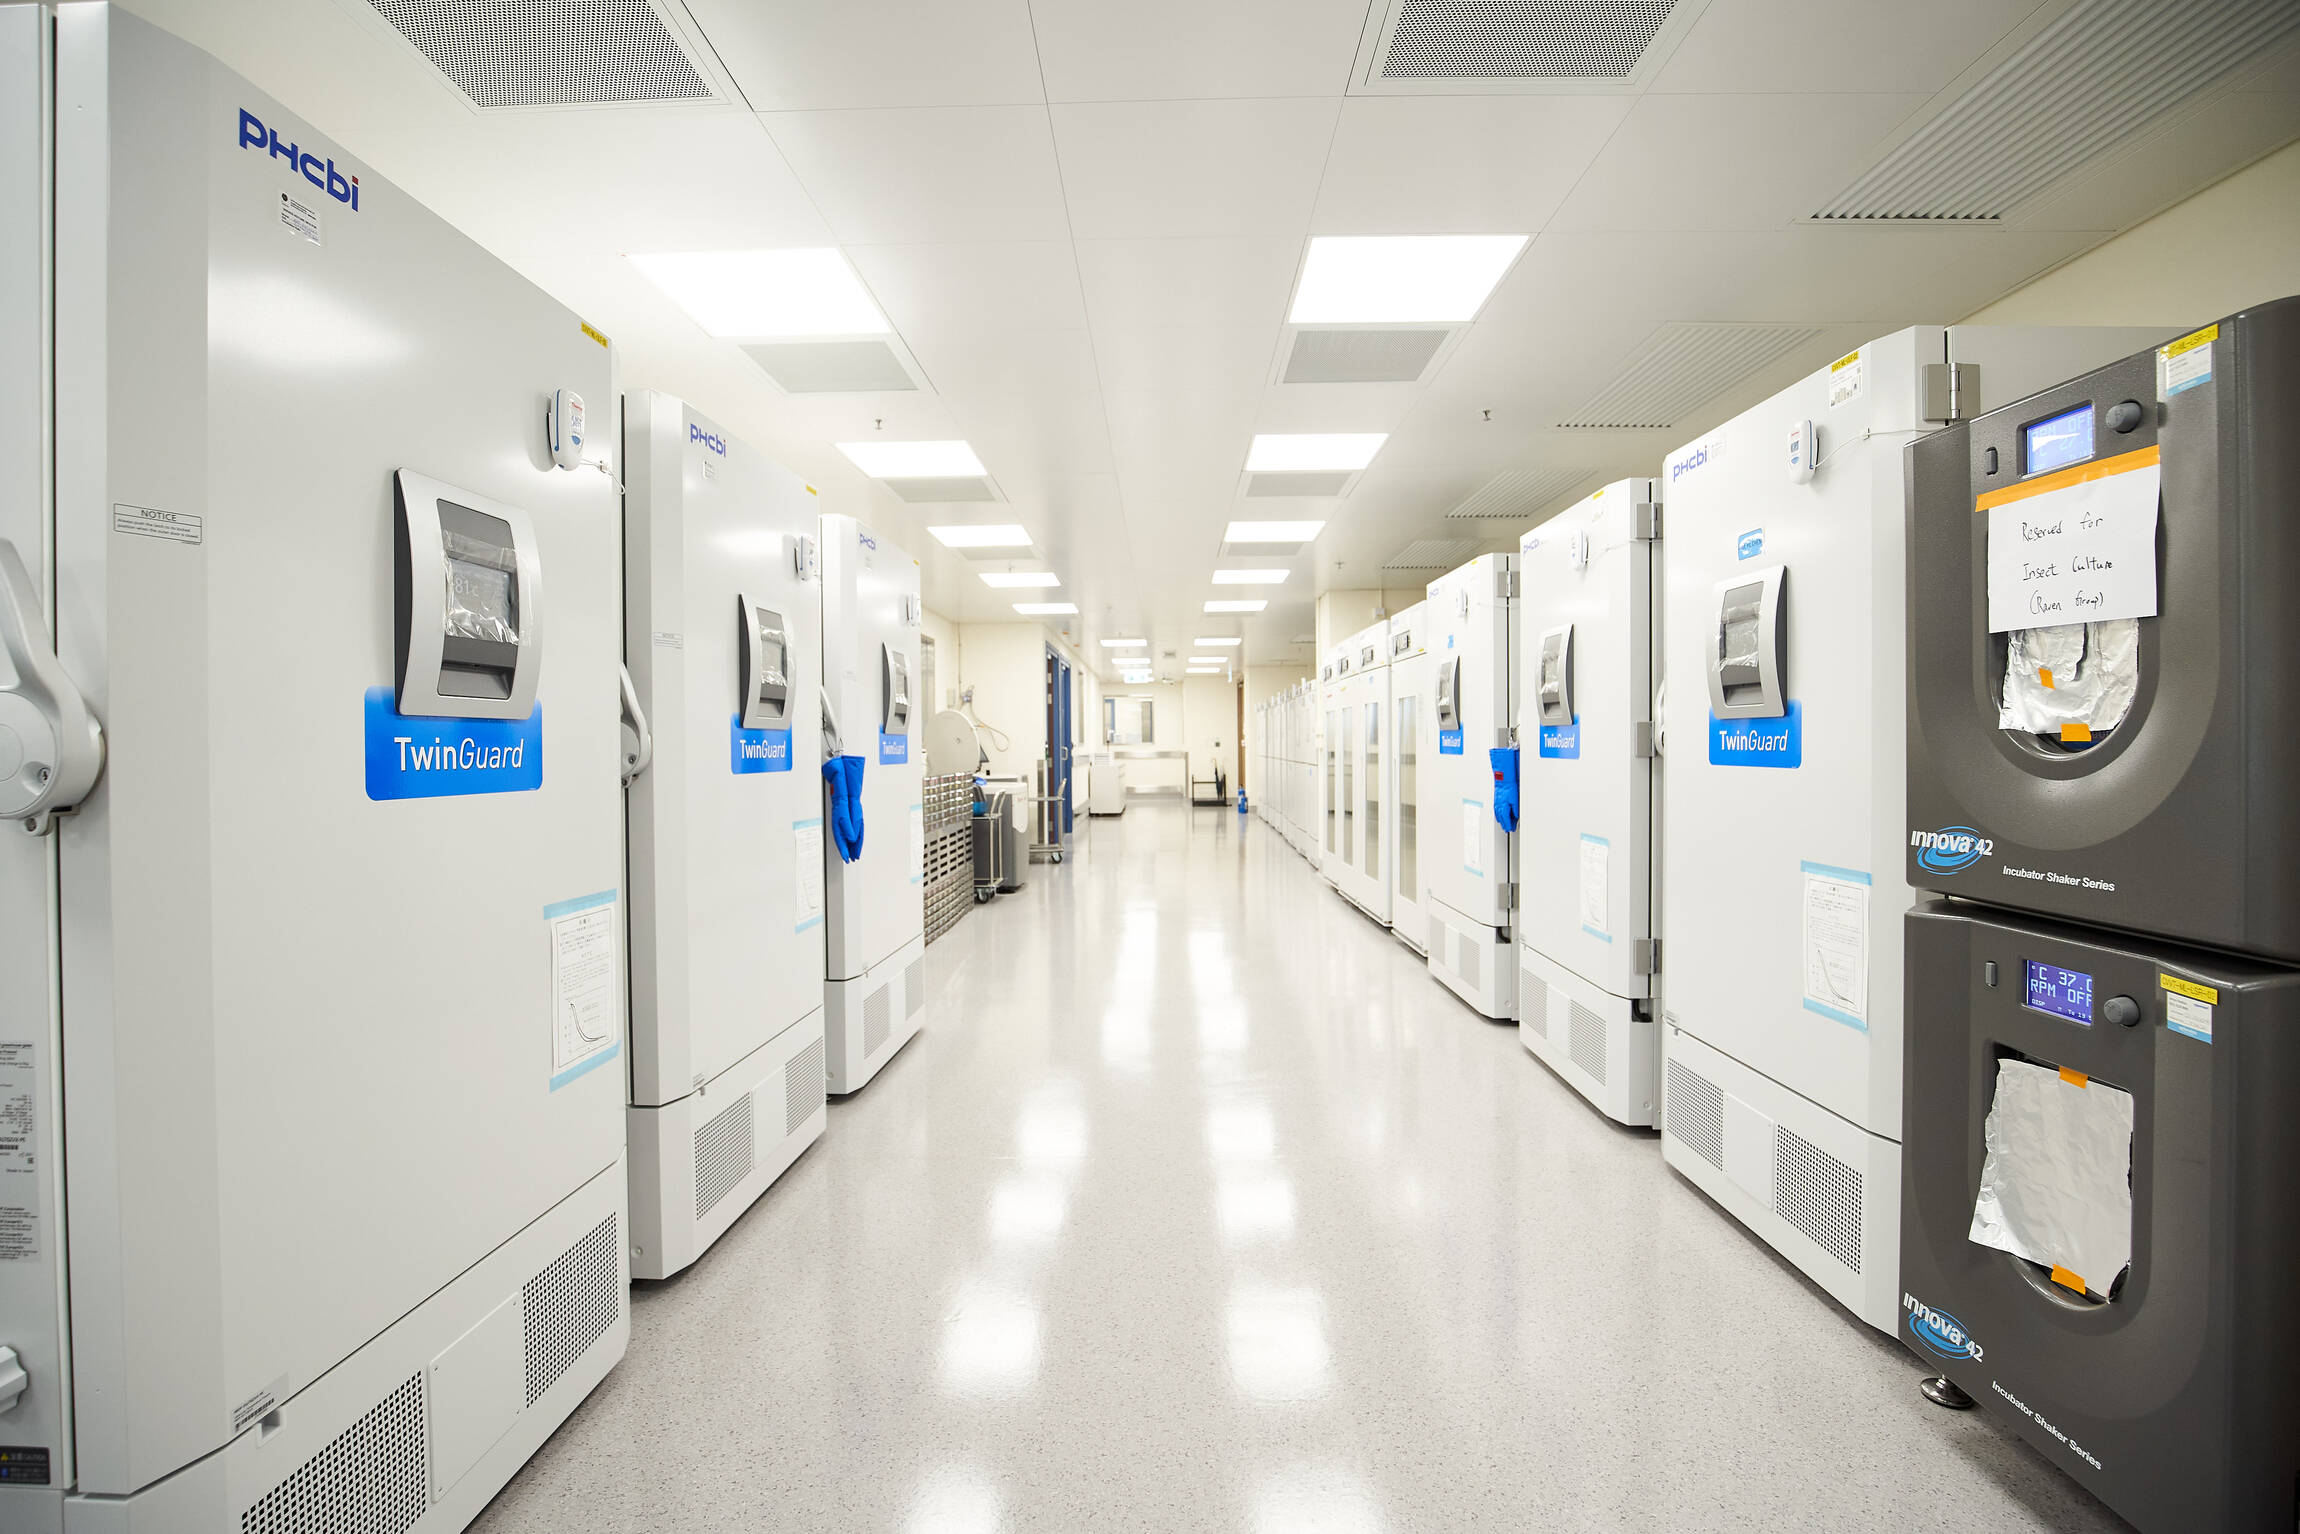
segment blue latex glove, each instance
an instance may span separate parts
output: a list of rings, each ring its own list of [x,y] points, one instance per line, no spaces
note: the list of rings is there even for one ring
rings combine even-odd
[[[842,862],[853,863],[861,857],[864,835],[861,795],[864,761],[859,756],[838,756],[824,763],[822,771],[826,787],[826,817],[834,846]]]
[[[1514,833],[1519,823],[1519,753],[1517,747],[1491,748],[1489,755],[1494,777],[1493,810],[1495,820],[1504,832]]]

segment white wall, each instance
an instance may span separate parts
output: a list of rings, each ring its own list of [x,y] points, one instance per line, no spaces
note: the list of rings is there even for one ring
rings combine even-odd
[[[957,666],[943,685],[974,688],[973,716],[986,727],[982,738],[994,773],[1028,777],[1045,754],[1044,629],[1034,622],[958,625]]]
[[[1217,766],[1233,793],[1239,779],[1239,728],[1237,714],[1240,684],[1221,676],[1184,676],[1181,689],[1182,745],[1189,755],[1190,778],[1211,778]]]
[[[959,646],[957,626],[949,619],[930,609],[922,609],[922,636],[934,640],[936,659],[935,693],[923,700],[928,716],[950,706],[949,697],[958,684]]]

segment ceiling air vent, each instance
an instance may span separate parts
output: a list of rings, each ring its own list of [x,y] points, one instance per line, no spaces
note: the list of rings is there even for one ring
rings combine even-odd
[[[1423,93],[1641,88],[1659,68],[1707,0],[1384,0],[1359,57],[1354,93]]]
[[[1557,422],[1558,427],[1631,430],[1666,429],[1682,416],[1755,371],[1826,335],[1825,328],[1787,325],[1677,322],[1661,325],[1627,361],[1611,382],[1580,410]]]
[[[2168,5],[2159,0],[2078,0],[1812,216],[1817,221],[1900,221],[1986,223],[2002,220],[2088,163],[2118,148],[2166,114],[2300,32],[2300,5],[2290,0],[2211,0],[2200,4]]]
[[[1001,499],[992,481],[982,476],[893,478],[880,481],[904,502],[924,504],[997,501]],[[1003,551],[1007,558],[1013,558],[1012,551]]]
[[[1357,471],[1264,471],[1247,473],[1244,493],[1248,498],[1309,497],[1331,498],[1341,495],[1356,478]]]
[[[1504,520],[1524,520],[1548,502],[1569,491],[1596,472],[1583,467],[1548,467],[1536,469],[1506,471],[1495,476],[1446,514],[1449,519]]]
[[[472,107],[485,111],[534,108],[716,101],[730,94],[694,63],[696,54],[651,0],[366,0],[366,7],[445,76]]]
[[[917,390],[918,385],[892,347],[880,340],[853,341],[806,341],[751,343],[741,347],[788,394],[893,392]]]
[[[1421,539],[1409,543],[1384,562],[1382,569],[1389,570],[1454,569],[1478,551],[1478,542],[1471,540]]]
[[[1418,381],[1453,332],[1444,328],[1347,328],[1296,330],[1280,381],[1286,384],[1410,383]]]

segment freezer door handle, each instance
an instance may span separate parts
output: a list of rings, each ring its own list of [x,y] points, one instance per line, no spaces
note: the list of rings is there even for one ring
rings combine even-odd
[[[97,783],[105,759],[102,729],[58,659],[47,633],[39,591],[13,543],[0,537],[0,648],[4,648],[14,680],[0,687],[0,814],[17,821],[30,835],[46,835],[55,816],[75,810]]]

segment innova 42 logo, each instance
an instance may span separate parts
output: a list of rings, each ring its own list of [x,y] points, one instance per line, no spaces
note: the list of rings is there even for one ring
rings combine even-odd
[[[241,108],[238,115],[238,142],[240,147],[264,150],[269,156],[283,159],[312,186],[323,191],[336,201],[358,212],[360,205],[359,177],[339,171],[333,159],[303,152],[297,143],[283,142],[277,130],[268,127],[250,111]]]
[[[1931,831],[1911,832],[1910,845],[1918,851],[1918,861],[1921,867],[1933,872],[1954,873],[1962,871],[1993,852],[1994,841],[1970,827],[1958,826]]]
[[[690,423],[690,443],[700,443],[721,458],[726,457],[727,449],[723,436],[705,431],[698,425]]]
[[[1904,1294],[1904,1309],[1908,1312],[1907,1330],[1921,1347],[1942,1359],[1981,1361],[1984,1355],[1982,1345],[1970,1335],[1955,1317],[1926,1305],[1913,1296]]]

